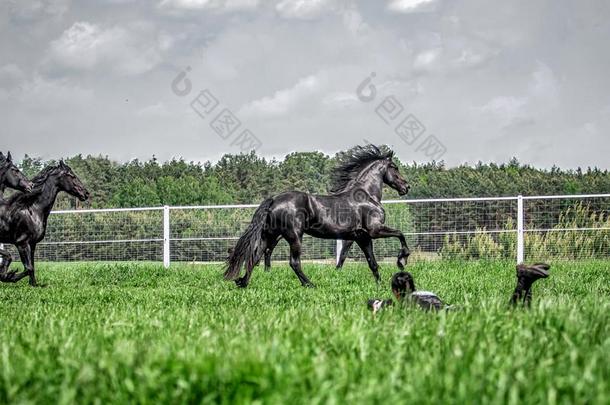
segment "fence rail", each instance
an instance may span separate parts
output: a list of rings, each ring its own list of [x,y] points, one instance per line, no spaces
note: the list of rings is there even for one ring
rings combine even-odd
[[[413,254],[413,260],[433,260],[439,258],[514,258],[517,262],[541,260],[582,259],[607,259],[610,255],[610,194],[589,195],[522,196],[391,200],[383,201],[386,212],[386,224],[403,231]],[[97,209],[54,211],[50,214],[46,239],[38,245],[37,261],[160,261],[167,267],[173,262],[219,262],[226,258],[228,248],[232,246],[249,223],[257,204],[241,205],[219,205]],[[333,261],[342,246],[340,241],[325,240],[304,236],[303,259]],[[395,259],[399,248],[399,242],[393,239],[375,240],[375,253],[378,259]],[[288,250],[286,242],[280,242],[273,256],[275,260],[288,260]],[[360,250],[353,247],[349,257],[363,259]]]

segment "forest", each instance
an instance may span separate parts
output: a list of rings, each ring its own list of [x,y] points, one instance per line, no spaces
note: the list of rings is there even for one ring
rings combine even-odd
[[[153,157],[146,161],[135,159],[128,162],[118,162],[106,156],[78,155],[64,159],[83,181],[93,196],[85,205],[92,208],[157,206],[166,205],[186,205],[258,203],[266,197],[287,190],[298,190],[325,194],[329,188],[331,172],[342,152],[330,156],[318,151],[290,153],[280,160],[264,158],[253,153],[223,155],[217,162],[188,162],[180,158],[162,162]],[[610,191],[610,172],[597,168],[566,170],[557,167],[542,169],[521,163],[515,158],[500,164],[479,162],[475,164],[447,167],[444,162],[431,162],[424,164],[403,162],[396,158],[402,173],[412,187],[406,198],[472,197],[497,196],[606,193]],[[54,162],[26,155],[20,163],[20,167],[30,179],[45,166]],[[62,195],[54,209],[78,208],[75,201]],[[385,188],[384,199],[399,198],[393,189]]]

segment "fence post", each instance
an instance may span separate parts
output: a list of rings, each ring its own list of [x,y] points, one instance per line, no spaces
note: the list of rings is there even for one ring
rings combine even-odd
[[[170,266],[170,207],[166,205],[163,208],[163,264],[166,269]]]
[[[524,219],[523,196],[518,194],[517,201],[517,264],[523,263],[524,259]]]
[[[338,265],[339,264],[340,256],[343,244],[343,240],[339,239],[336,242],[336,263],[334,264]]]

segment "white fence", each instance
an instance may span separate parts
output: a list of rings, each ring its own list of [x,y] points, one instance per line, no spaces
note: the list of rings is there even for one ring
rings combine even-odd
[[[608,259],[610,255],[610,194],[581,195],[403,200],[384,201],[387,225],[402,230],[413,253],[412,260],[433,260],[439,258],[512,258],[519,262],[527,261],[571,259]],[[46,239],[39,244],[36,253],[38,261],[163,261],[166,267],[172,262],[220,262],[226,258],[228,248],[233,246],[249,222],[257,205],[220,205],[214,206],[157,207],[147,208],[55,211],[50,214]],[[302,259],[333,261],[339,251],[337,241],[317,239],[305,236]],[[377,259],[395,260],[400,245],[394,238],[374,241]],[[280,242],[273,255],[273,260],[287,260],[288,251],[286,242]],[[361,252],[355,245],[350,252],[350,258],[362,258]]]

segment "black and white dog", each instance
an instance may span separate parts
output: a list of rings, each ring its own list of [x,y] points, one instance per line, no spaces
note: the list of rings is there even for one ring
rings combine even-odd
[[[450,309],[451,305],[445,304],[435,293],[427,291],[417,291],[415,285],[413,277],[409,272],[403,271],[394,274],[391,281],[391,289],[398,302],[416,305],[425,310],[431,310]],[[531,288],[534,282],[541,278],[547,278],[549,274],[550,265],[543,263],[536,263],[532,265],[520,264],[516,266],[516,270],[517,284],[510,301],[511,305],[516,306],[521,300],[525,306],[530,306],[532,298],[532,293]],[[369,299],[367,306],[375,313],[386,307],[393,305],[393,301],[386,299]]]

